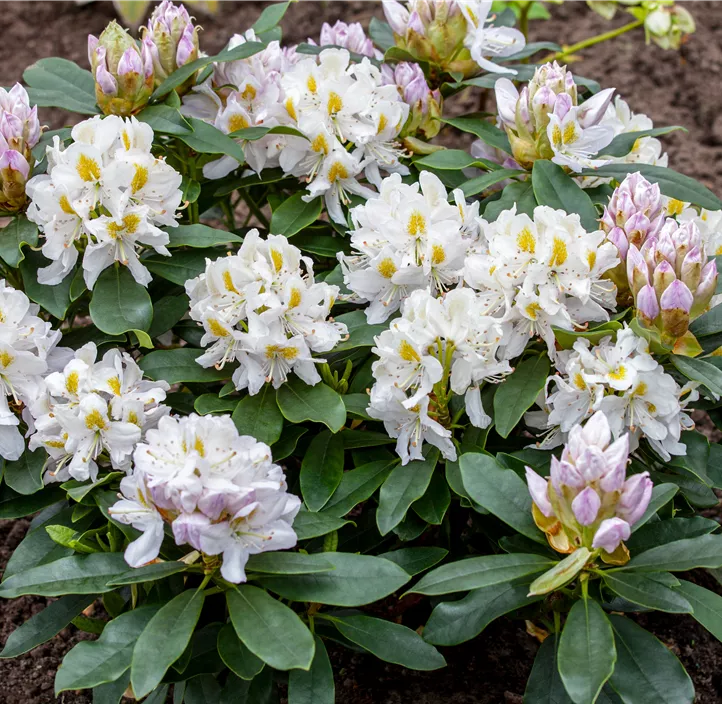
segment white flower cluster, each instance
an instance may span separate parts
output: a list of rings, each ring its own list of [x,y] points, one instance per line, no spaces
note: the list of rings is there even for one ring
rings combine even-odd
[[[388,177],[382,182],[379,195],[352,209],[351,245],[355,251],[352,255],[339,255],[346,285],[361,301],[371,303],[365,310],[369,323],[381,323],[400,308],[402,302],[415,290],[428,290],[434,295],[439,295],[461,283],[467,252],[478,244],[479,226],[477,220],[479,203],[467,204],[460,189],[453,192],[455,204],[449,204],[446,190],[437,176],[422,170],[417,184],[403,184],[398,173]]]
[[[328,318],[338,294],[338,287],[314,281],[312,261],[282,235],[269,235],[264,241],[256,230],[250,230],[246,235],[239,251],[234,255],[207,261],[205,273],[185,283],[186,291],[190,299],[190,314],[192,319],[202,324],[205,331],[201,344],[210,348],[196,360],[201,366],[222,368],[225,363],[236,361],[240,363],[232,378],[238,390],[247,388],[250,394],[256,394],[267,381],[277,388],[284,382],[291,371],[311,386],[322,380],[314,365],[325,360],[313,358],[311,352],[328,352],[347,334],[347,327]]]
[[[375,383],[370,393],[369,416],[383,421],[390,436],[398,439],[396,449],[404,464],[422,457],[422,443],[426,441],[439,448],[447,459],[456,460],[456,450],[451,438],[448,404],[452,393],[465,396],[466,411],[473,425],[485,429],[491,420],[482,407],[479,386],[486,381],[497,381],[512,371],[509,362],[498,360],[498,352],[503,332],[501,321],[485,314],[483,303],[478,294],[466,287],[448,292],[443,298],[436,298],[427,290],[417,290],[404,302],[401,317],[392,321],[390,328],[376,337],[376,347],[372,350],[379,358],[372,367]]]
[[[116,349],[109,350],[98,362],[96,344],[88,343],[79,349],[61,370],[49,374],[45,379],[44,389],[30,406],[35,431],[29,441],[29,449],[45,448],[49,456],[45,482],[64,481],[71,478],[81,481],[89,479],[95,481],[98,475],[98,462],[109,462],[113,469],[129,470],[132,451],[147,430],[155,426],[170,409],[162,403],[170,386],[164,381],[143,381],[141,369],[128,354]]]
[[[406,174],[409,170],[398,161],[403,152],[395,141],[408,118],[409,107],[401,98],[395,85],[385,85],[380,71],[366,59],[357,64],[351,64],[349,51],[342,49],[325,49],[316,57],[301,58],[294,51],[281,48],[278,42],[271,42],[264,51],[244,60],[217,65],[212,77],[184,99],[183,113],[211,122],[228,135],[248,127],[293,127],[304,135],[271,134],[253,141],[241,140],[250,166],[256,172],[275,166],[308,182],[307,201],[324,195],[329,214],[337,222],[346,222],[340,204],[348,205],[351,193],[368,198],[374,192],[357,181],[362,172],[373,185],[380,186],[380,170]],[[209,178],[221,178],[238,166],[231,157],[224,157],[204,167],[204,175]],[[230,47],[256,39],[250,31],[245,37],[237,35],[231,40]]]
[[[616,246],[606,240],[603,231],[586,232],[580,223],[579,216],[545,206],[535,207],[532,218],[523,213],[517,213],[515,207],[502,212],[493,224],[480,219],[481,235],[479,249],[467,257],[464,270],[464,281],[479,292],[486,314],[498,316],[511,327],[504,337],[504,358],[511,359],[521,354],[531,336],[540,336],[546,342],[550,358],[555,356],[554,326],[568,331],[585,327],[588,322],[609,320],[608,311],[616,308],[616,287],[609,281],[601,277],[619,262]]]
[[[47,150],[48,174],[35,176],[27,183],[27,192],[32,201],[28,210],[28,218],[37,224],[46,237],[41,251],[53,263],[38,271],[38,282],[55,286],[71,273],[78,259],[79,249],[84,252],[82,263],[86,285],[91,289],[102,271],[117,261],[128,267],[137,282],[147,287],[152,277],[138,257],[139,250],[150,247],[160,254],[171,256],[166,247],[170,237],[158,226],[176,226],[176,212],[181,202],[181,175],[161,158],[152,155],[153,129],[133,118],[125,119],[115,116],[97,116],[77,124],[71,131],[73,144],[62,150],[58,136]]]
[[[12,461],[17,460],[25,450],[25,443],[18,428],[20,404],[27,406],[35,400],[42,386],[42,378],[57,355],[56,346],[61,336],[60,330],[53,330],[50,324],[37,316],[40,307],[31,303],[25,294],[7,285],[4,280],[0,280],[0,457]]]
[[[133,472],[121,481],[122,498],[109,510],[113,518],[143,531],[142,535],[126,547],[125,558],[131,566],[138,567],[158,557],[164,534],[164,523],[170,523],[177,546],[187,544],[208,556],[222,555],[221,575],[233,584],[245,581],[245,565],[250,555],[270,550],[293,548],[297,539],[292,523],[301,505],[300,499],[287,491],[285,476],[280,466],[272,463],[270,448],[249,436],[240,436],[230,416],[189,416],[184,418],[164,417],[135,450]]]
[[[604,412],[615,438],[620,438],[628,429],[633,450],[643,435],[662,458],[669,462],[671,455],[686,455],[686,446],[680,442],[681,431],[694,429],[694,423],[684,410],[687,403],[697,400],[698,394],[692,382],[680,388],[676,382],[650,354],[647,342],[626,326],[616,334],[616,342],[609,336],[593,346],[584,338],[577,339],[572,350],[558,353],[557,364],[558,373],[548,380],[554,384],[554,392],[547,388],[546,403],[547,411],[529,413],[526,420],[534,427],[545,427],[553,429],[540,446],[548,448],[562,444],[573,427],[600,410]]]

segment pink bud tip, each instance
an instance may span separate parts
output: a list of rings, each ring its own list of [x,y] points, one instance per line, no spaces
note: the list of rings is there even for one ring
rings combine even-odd
[[[693,295],[685,284],[679,280],[674,280],[663,293],[660,299],[660,306],[663,311],[677,310],[681,310],[687,313],[690,311],[693,303]]]
[[[628,539],[631,534],[631,529],[629,524],[620,518],[614,517],[603,521],[597,530],[593,540],[592,547],[596,549],[602,549],[609,553],[614,552],[621,542]]]
[[[541,512],[547,517],[553,516],[553,509],[548,497],[548,484],[546,480],[539,475],[527,465],[526,470],[526,476],[529,490],[533,501]]]
[[[656,319],[660,312],[660,310],[655,291],[651,285],[647,284],[638,292],[636,304],[638,311],[646,322],[650,324]]]
[[[578,522],[583,526],[588,526],[595,522],[601,505],[600,497],[592,487],[587,487],[576,496],[572,502],[572,510]]]
[[[648,472],[632,475],[625,483],[616,510],[617,515],[632,525],[641,519],[649,504],[652,495],[653,485]]]
[[[194,41],[194,34],[195,30],[192,24],[187,24],[179,41],[176,56],[176,64],[179,68],[187,63],[195,48]]]
[[[117,72],[119,76],[124,76],[131,73],[140,74],[144,73],[144,69],[140,55],[136,49],[130,47],[125,50],[119,61]]]

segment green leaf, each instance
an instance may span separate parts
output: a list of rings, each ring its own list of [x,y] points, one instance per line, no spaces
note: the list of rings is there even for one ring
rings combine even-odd
[[[158,350],[146,355],[140,360],[139,365],[146,376],[153,380],[165,380],[170,384],[195,382],[200,383],[219,381],[227,378],[230,373],[226,370],[218,370],[214,368],[205,368],[196,363],[196,359],[205,351],[191,348],[179,348],[170,350]]]
[[[516,368],[514,372],[499,385],[494,396],[494,420],[496,430],[502,438],[506,438],[521,420],[524,414],[533,404],[546,383],[550,367],[549,359],[546,354],[525,359]]]
[[[131,667],[131,682],[136,698],[141,698],[151,692],[161,681],[169,667],[181,656],[188,645],[203,608],[205,596],[204,591],[188,590],[176,596],[160,608],[153,616],[138,638],[133,651]]]
[[[479,161],[463,150],[451,149],[442,149],[415,161],[416,167],[425,167],[430,169],[459,171],[465,168],[473,167],[479,165]]]
[[[37,269],[50,264],[39,252],[28,251],[26,257],[18,264],[23,280],[23,284],[26,295],[33,301],[38,304],[52,315],[60,320],[64,318],[70,302],[70,288],[73,280],[73,276],[67,276],[62,282],[53,286],[41,284],[37,281]]]
[[[344,637],[385,661],[412,669],[424,671],[435,670],[445,666],[446,662],[442,655],[431,645],[427,643],[414,631],[402,625],[360,614],[333,616],[332,620],[335,626]]]
[[[108,581],[108,586],[122,586],[160,580],[171,575],[179,573],[189,569],[186,563],[178,561],[170,561],[154,563],[130,570]]]
[[[531,180],[519,183],[515,182],[506,186],[502,192],[501,197],[489,203],[483,212],[483,218],[490,222],[494,222],[502,211],[510,209],[515,204],[518,214],[524,213],[532,217],[534,208],[538,205],[532,187]]]
[[[424,630],[424,640],[437,645],[457,645],[476,637],[487,626],[502,615],[526,606],[541,599],[541,596],[528,597],[529,584],[525,579],[521,584],[505,583],[471,591],[468,595],[457,601],[440,602],[434,609]]]
[[[336,259],[339,252],[346,254],[351,253],[351,247],[350,240],[341,236],[333,230],[322,231],[317,234],[312,229],[298,234],[294,237],[293,244],[303,251],[321,257]],[[338,350],[335,347],[334,352]]]
[[[288,687],[288,704],[335,704],[335,687],[333,670],[323,640],[315,635],[315,653],[310,669],[306,671],[296,669],[289,672]]]
[[[263,586],[287,599],[350,607],[360,606],[377,601],[391,594],[409,581],[410,577],[402,568],[391,562],[377,557],[347,553],[323,552],[323,557],[335,566],[335,570],[306,576],[272,576],[264,577],[259,580]]]
[[[534,660],[533,667],[524,694],[524,703],[529,704],[573,704],[564,687],[557,666],[558,634],[550,634],[542,643]]]
[[[512,153],[508,137],[504,131],[482,117],[474,116],[461,116],[456,118],[441,119],[440,122],[450,125],[464,132],[473,134],[487,144],[508,154]]]
[[[220,699],[222,693],[220,685],[216,678],[212,675],[208,674],[202,674],[201,676],[190,678],[186,685],[183,701],[186,704],[216,704]]]
[[[299,540],[306,540],[312,538],[319,537],[338,530],[349,522],[341,518],[337,518],[326,513],[316,513],[302,509],[296,516],[293,522],[293,528]]]
[[[413,511],[423,520],[432,525],[441,525],[451,502],[451,497],[449,487],[443,471],[435,471],[432,476],[431,480],[423,496],[412,504]]]
[[[615,615],[610,615],[617,652],[617,662],[610,680],[610,684],[623,701],[638,704],[692,704],[695,697],[693,684],[683,666],[671,651],[651,634],[628,618]]]
[[[156,338],[168,331],[182,318],[189,309],[189,298],[184,294],[172,295],[165,296],[154,302],[153,309],[153,320],[148,332],[149,338]]]
[[[214,228],[199,223],[188,225],[179,225],[175,227],[168,227],[164,229],[168,233],[170,240],[167,247],[171,248],[185,246],[196,248],[202,248],[242,242],[242,238],[230,232]]]
[[[139,636],[156,611],[156,607],[144,606],[121,615],[107,624],[97,641],[83,641],[74,646],[63,660],[55,678],[55,691],[56,695],[63,691],[90,688],[118,679],[130,666],[134,647]]]
[[[702,359],[674,355],[670,355],[670,360],[677,370],[690,380],[698,382],[703,385],[716,396],[722,396],[722,371],[714,365]]]
[[[314,644],[313,637],[308,629],[291,609],[267,594],[264,590],[248,585],[242,585],[225,593],[232,624],[239,638],[251,652],[275,669],[286,670],[297,668],[308,670],[311,665],[314,654]]]
[[[340,517],[344,516],[358,504],[368,499],[384,482],[394,467],[398,462],[397,458],[392,460],[378,460],[363,465],[353,470],[345,471],[337,489],[324,508],[324,514]]]
[[[421,573],[432,567],[446,557],[448,553],[446,549],[438,547],[410,547],[408,548],[403,548],[390,552],[384,553],[378,557],[394,562],[401,567],[410,575],[414,576]]]
[[[91,555],[65,557],[50,563],[37,566],[9,577],[0,584],[0,597],[9,598],[31,594],[41,596],[59,596],[67,594],[85,594],[104,593],[111,590],[107,582],[128,571],[128,567],[121,553],[96,553]]]
[[[510,582],[516,579],[541,572],[555,565],[555,561],[540,555],[530,554],[499,554],[465,559],[441,566],[424,576],[409,592],[430,595],[438,595],[483,588],[488,586]]]
[[[0,485],[0,519],[8,519],[23,518],[57,502],[64,499],[64,492],[57,486],[46,487],[42,490],[31,495],[25,495],[19,494],[5,485]]]
[[[564,171],[562,167],[548,160],[538,160],[534,162],[532,173],[532,185],[536,199],[539,203],[557,209],[561,209],[570,214],[579,214],[582,226],[588,231],[594,231],[599,228],[597,212],[588,194],[578,186],[576,182]]]
[[[537,595],[542,595],[559,588],[563,586],[574,578],[582,569],[589,560],[591,556],[590,551],[584,547],[580,547],[555,564],[552,568],[536,579],[532,583],[530,587],[530,594]]]
[[[482,193],[492,186],[525,172],[515,169],[509,169],[503,168],[474,177],[462,183],[460,187],[466,198]]]
[[[686,580],[680,580],[680,584],[675,590],[683,595],[688,602],[693,608],[693,617],[717,639],[722,641],[722,596]]]
[[[324,430],[313,438],[304,456],[300,472],[300,486],[304,501],[310,511],[319,511],[326,504],[337,488],[343,476],[344,464],[344,444],[340,435],[332,433],[328,430]]]
[[[355,449],[362,448],[377,447],[389,444],[395,444],[395,440],[384,433],[366,430],[356,429],[344,429],[338,434],[342,441],[345,449]],[[348,406],[347,401],[348,395],[343,395],[343,399],[348,412]]]
[[[650,182],[658,184],[663,195],[696,205],[711,210],[722,210],[722,202],[714,193],[697,181],[666,167],[635,163],[636,164],[610,164],[594,169],[587,169],[581,172],[581,176],[593,176],[597,178],[612,178],[622,181],[628,174],[638,172]]]
[[[87,115],[97,114],[99,111],[96,105],[95,90],[95,82],[91,73],[81,68],[73,62],[62,58],[52,57],[41,59],[30,66],[23,72],[23,80],[29,87],[30,102],[40,107],[58,107],[76,113]]]
[[[677,485],[669,483],[658,484],[653,487],[651,500],[645,512],[638,522],[632,528],[632,534],[640,528],[654,515],[675,496],[679,489]]]
[[[232,418],[238,430],[241,435],[249,435],[271,446],[280,439],[283,428],[283,416],[276,400],[277,395],[273,385],[266,383],[256,395],[244,397],[238,404],[233,412]]]
[[[716,306],[692,322],[690,328],[693,334],[697,337],[701,344],[704,342],[701,338],[709,336],[716,335],[722,331],[722,306]]]
[[[19,215],[12,218],[8,224],[0,230],[0,257],[6,264],[12,268],[17,268],[26,255],[22,250],[22,246],[26,244],[32,247],[37,247],[39,238],[37,225],[29,220],[23,215]]]
[[[277,26],[283,18],[291,2],[275,2],[264,9],[259,17],[253,25],[252,28],[256,35],[262,34],[271,30]]]
[[[205,415],[215,413],[232,413],[236,408],[239,402],[238,398],[234,397],[230,398],[221,398],[217,395],[212,393],[203,394],[195,399],[194,404],[194,410],[200,415]]]
[[[657,575],[653,573],[649,576],[624,572],[609,572],[605,571],[601,573],[605,584],[615,593],[626,600],[650,609],[672,613],[692,613],[692,605],[675,590],[653,579]]]
[[[612,675],[617,657],[612,626],[600,605],[595,601],[587,598],[576,602],[569,613],[560,638],[557,661],[560,675],[567,693],[576,704],[594,704],[604,684]]]
[[[96,595],[69,595],[52,602],[41,611],[33,616],[10,634],[0,655],[4,659],[16,657],[47,641],[61,631],[78,615],[95,601]]]
[[[371,347],[376,344],[374,338],[388,328],[386,324],[373,325],[369,325],[366,316],[363,311],[357,310],[337,316],[335,320],[346,325],[348,329],[349,337],[347,340],[341,342],[334,348],[333,353],[363,347]],[[366,396],[366,405],[368,405],[368,396]]]
[[[631,152],[637,140],[646,137],[654,137],[664,135],[674,131],[681,130],[687,133],[687,129],[681,126],[668,126],[638,131],[622,133],[616,136],[609,145],[600,150],[600,154],[604,156],[617,157],[625,156]]]
[[[309,554],[289,552],[268,552],[250,556],[245,569],[251,572],[270,574],[312,574],[334,570],[334,565],[329,561],[324,559],[323,554]]]
[[[184,286],[187,281],[197,277],[205,271],[206,265],[206,259],[214,260],[223,254],[223,250],[215,248],[193,248],[174,252],[171,258],[160,255],[155,255],[143,258],[142,263],[155,275],[180,286]]]
[[[377,17],[372,17],[369,23],[368,35],[372,38],[374,44],[382,51],[386,51],[395,45],[395,39],[391,28],[388,23],[378,19]]]
[[[139,121],[147,124],[152,128],[154,132],[177,136],[189,134],[192,130],[190,123],[181,115],[178,109],[165,105],[154,105],[145,108],[135,116]]]
[[[41,449],[31,452],[26,449],[18,460],[5,462],[3,477],[6,484],[12,489],[20,494],[27,495],[33,494],[43,488],[42,472],[47,458],[47,453]]]
[[[346,411],[342,400],[338,393],[323,383],[310,386],[294,375],[279,388],[276,396],[278,405],[284,417],[292,423],[296,424],[308,421],[323,423],[334,433],[338,432],[344,425],[346,421]]]
[[[722,534],[717,535],[706,535],[690,539],[680,540],[653,548],[633,557],[625,566],[613,571],[628,570],[634,570],[640,572],[685,571],[699,567],[716,568],[722,567]]]
[[[273,212],[270,227],[270,232],[290,237],[317,221],[320,216],[322,208],[322,199],[316,198],[307,203],[303,199],[304,193],[298,192],[287,199]]]
[[[102,273],[94,286],[92,299],[90,303],[90,314],[94,324],[102,331],[111,334],[119,334],[132,330],[147,331],[151,325],[153,314],[151,299],[146,289],[135,281],[127,266],[111,266]]]
[[[217,648],[221,658],[228,668],[243,680],[251,680],[264,668],[264,662],[253,654],[240,640],[231,624],[226,624],[221,629],[218,636]]]
[[[379,495],[379,505],[376,515],[377,526],[381,535],[385,535],[402,522],[409,508],[415,501],[423,496],[427,489],[439,458],[439,452],[435,447],[428,451],[425,459],[413,461],[405,465],[396,466],[382,485]]]
[[[242,147],[234,140],[211,124],[197,118],[190,117],[186,118],[192,127],[192,132],[178,135],[178,138],[199,154],[219,154],[231,156],[241,165],[245,162],[245,158]]]
[[[461,456],[459,463],[464,487],[470,498],[523,535],[537,542],[546,543],[541,531],[536,527],[532,515],[532,501],[526,484],[513,470],[501,468],[494,458],[481,453],[467,453]]]
[[[630,537],[625,543],[631,554],[635,555],[657,546],[685,539],[693,538],[710,533],[717,529],[719,525],[716,521],[700,517],[678,518],[651,522],[643,526]]]

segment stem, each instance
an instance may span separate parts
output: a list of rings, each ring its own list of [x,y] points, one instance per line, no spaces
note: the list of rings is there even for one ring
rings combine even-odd
[[[519,5],[520,12],[519,25],[519,30],[523,33],[525,40],[529,41],[528,40],[529,22],[529,13],[531,8],[532,2],[520,2]]]
[[[197,224],[199,221],[199,207],[197,201],[189,204],[188,212],[189,218],[191,224]],[[190,175],[193,180],[197,182],[196,162],[194,157],[190,161]]]
[[[231,206],[230,202],[230,198],[221,201],[220,205],[225,215],[226,223],[227,226],[231,232],[235,232],[235,219],[234,212]]]
[[[254,215],[261,225],[267,229],[269,229],[269,222],[252,198],[245,193],[241,192],[241,196],[248,206],[252,214]]]
[[[625,33],[643,25],[644,19],[638,19],[619,28],[588,38],[570,46],[566,47],[561,51],[546,57],[545,61],[554,61],[566,58],[582,50],[600,43],[617,37]]]

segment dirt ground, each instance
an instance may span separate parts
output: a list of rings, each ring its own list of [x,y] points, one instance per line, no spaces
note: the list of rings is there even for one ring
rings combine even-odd
[[[689,133],[675,133],[664,138],[670,155],[670,166],[700,180],[718,193],[722,193],[722,95],[719,89],[722,69],[722,2],[685,2],[697,20],[698,30],[679,53],[666,52],[654,46],[645,48],[640,32],[624,36],[585,54],[572,70],[600,81],[604,87],[614,86],[636,111],[646,112],[658,125],[684,125]],[[337,676],[337,702],[347,704],[520,704],[537,643],[525,633],[522,623],[502,618],[471,643],[444,651],[450,666],[434,673],[416,673],[339,649],[332,652]],[[2,2],[3,40],[0,44],[0,85],[8,86],[21,78],[24,67],[45,56],[63,56],[86,66],[86,33],[99,34],[114,14],[111,2],[77,5],[71,2]],[[53,678],[60,659],[83,636],[72,626],[50,642],[15,660],[0,662],[0,704],[88,704],[92,699],[84,693],[66,693],[57,701],[53,695]],[[722,646],[690,617],[660,614],[646,617],[644,624],[680,657],[695,682],[699,704],[722,703]],[[282,23],[288,43],[317,37],[321,23],[342,18],[367,23],[371,16],[383,16],[377,2],[302,2],[292,7]],[[582,1],[551,6],[554,21],[537,23],[531,38],[570,44],[628,21],[623,12],[610,24],[591,12]],[[254,22],[264,4],[253,2],[222,2],[219,16],[198,18],[204,29],[201,40],[205,52],[217,53],[233,32],[242,32]],[[46,599],[25,598],[0,602],[0,643],[19,625],[46,605]],[[27,521],[0,521],[0,570],[26,531]],[[62,114],[41,109],[42,122],[55,127],[62,125]]]

